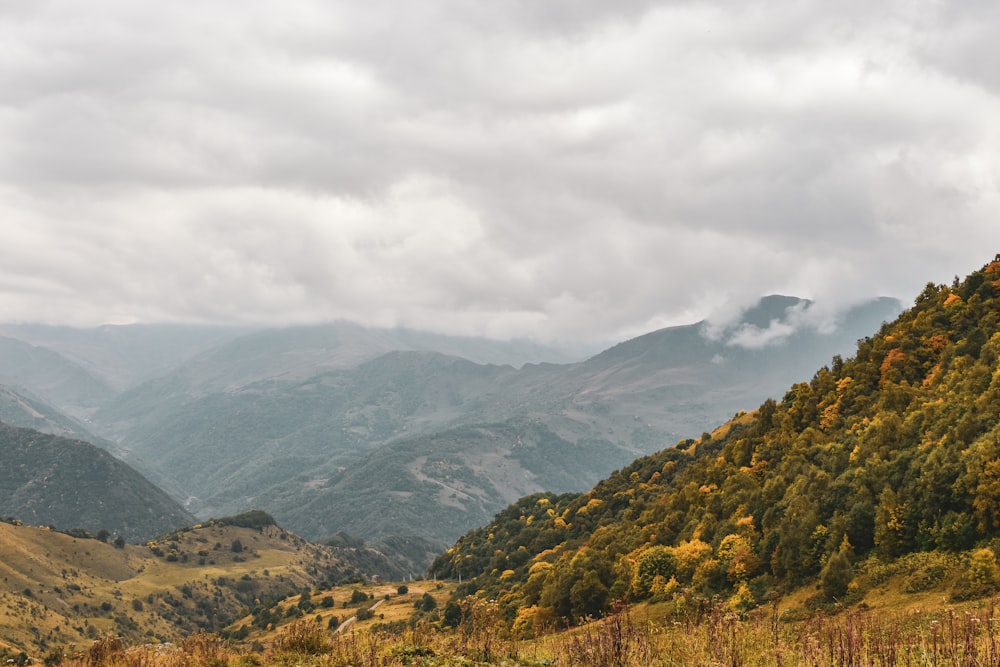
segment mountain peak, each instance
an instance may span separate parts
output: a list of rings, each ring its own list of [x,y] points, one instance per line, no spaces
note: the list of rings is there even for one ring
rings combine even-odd
[[[770,295],[762,297],[755,305],[744,311],[740,318],[740,324],[753,326],[763,329],[767,329],[774,320],[784,320],[790,308],[802,305],[807,307],[813,302],[798,297],[781,295]]]

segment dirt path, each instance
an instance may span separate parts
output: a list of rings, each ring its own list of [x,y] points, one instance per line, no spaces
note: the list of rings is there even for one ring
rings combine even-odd
[[[338,626],[335,633],[340,633],[344,631],[357,622],[357,615],[350,617]],[[386,601],[383,599],[378,601],[369,608],[372,612],[373,611]]]

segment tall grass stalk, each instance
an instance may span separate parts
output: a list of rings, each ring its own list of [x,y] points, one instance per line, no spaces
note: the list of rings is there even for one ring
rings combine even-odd
[[[996,608],[991,601],[970,611],[945,610],[928,613],[891,614],[872,610],[851,610],[831,617],[821,614],[793,623],[780,621],[776,607],[761,608],[743,617],[719,607],[679,620],[655,621],[625,608],[584,626],[533,640],[518,640],[509,636],[496,604],[479,602],[467,604],[461,626],[451,631],[424,623],[400,632],[354,630],[336,635],[305,619],[285,627],[263,650],[231,646],[214,635],[194,635],[180,646],[125,648],[117,637],[100,638],[89,652],[62,662],[67,667],[257,667],[269,665],[380,667],[435,667],[456,665],[522,667],[669,667],[688,665],[712,667],[758,666],[763,667],[976,667],[1000,665],[1000,640]]]

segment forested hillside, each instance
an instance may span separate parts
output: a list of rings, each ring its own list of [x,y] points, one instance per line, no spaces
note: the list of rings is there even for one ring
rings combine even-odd
[[[996,261],[949,287],[929,284],[908,310],[873,337],[860,341],[853,359],[835,358],[806,382],[793,385],[779,402],[769,400],[752,413],[738,416],[714,432],[633,462],[584,494],[528,496],[504,510],[486,527],[468,533],[432,566],[434,575],[464,578],[465,589],[499,601],[509,619],[525,628],[541,623],[562,623],[605,612],[613,600],[672,599],[679,608],[718,597],[734,610],[746,609],[807,583],[819,582],[815,603],[858,599],[872,582],[901,563],[912,569],[912,587],[946,586],[952,600],[992,593],[1000,583],[995,554],[1000,543],[1000,257]]]
[[[194,518],[166,494],[128,466],[93,444],[0,423],[0,516],[11,517],[33,525],[53,525],[60,529],[83,529],[95,533],[104,529],[131,541],[142,540],[195,522]]]

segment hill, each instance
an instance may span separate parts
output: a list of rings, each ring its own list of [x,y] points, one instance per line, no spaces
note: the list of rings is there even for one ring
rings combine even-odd
[[[1000,371],[1000,255],[997,260],[950,286],[929,284],[910,309],[859,343],[852,359],[835,358],[806,381],[793,384],[780,401],[766,400],[754,413],[738,416],[713,432],[632,462],[583,494],[538,494],[517,500],[486,526],[468,533],[432,565],[434,575],[464,578],[466,590],[500,602],[504,615],[522,626],[565,623],[605,612],[612,600],[665,600],[680,612],[721,597],[736,612],[810,584],[817,584],[803,605],[857,602],[893,572],[908,572],[908,593],[934,589],[953,601],[989,594],[1000,587],[996,555],[1000,546]]]
[[[93,438],[77,421],[63,414],[43,401],[0,384],[0,421],[15,426],[28,428],[65,437],[89,440]]]
[[[63,413],[76,418],[86,417],[117,393],[108,384],[79,365],[54,351],[0,335],[0,383],[13,389],[25,389],[48,404],[55,406]]]
[[[166,534],[145,545],[111,544],[48,530],[0,522],[0,652],[23,653],[40,658],[53,650],[88,649],[95,639],[112,632],[132,644],[179,641],[197,631],[219,631],[261,602],[270,603],[314,586],[326,591],[333,582],[357,580],[358,574],[326,548],[313,545],[275,525],[264,513],[252,513]],[[340,603],[345,595],[334,592]]]
[[[127,391],[93,415],[93,427],[113,439],[127,460],[201,516],[235,513],[250,507],[266,507],[282,524],[313,540],[344,531],[371,541],[400,536],[417,538],[442,548],[516,498],[539,490],[582,491],[626,462],[686,435],[696,434],[786,388],[791,381],[839,351],[844,352],[898,311],[895,301],[881,300],[855,308],[830,330],[800,325],[810,314],[810,303],[790,297],[768,297],[718,336],[708,336],[705,322],[666,329],[625,342],[587,360],[568,364],[487,365],[429,350],[380,351],[401,335],[379,334],[345,325],[257,333],[233,341],[195,359],[172,374]]]
[[[244,327],[235,327],[159,324],[105,325],[91,329],[31,324],[0,324],[0,334],[58,355],[75,365],[110,389],[111,394],[99,397],[102,401],[119,392],[151,379],[168,373],[195,356],[253,331]],[[38,382],[38,374],[24,374],[29,386]]]
[[[0,513],[34,525],[54,525],[62,529],[76,528],[96,532],[106,530],[132,541],[146,539],[166,531],[195,522],[194,518],[167,495],[135,471],[103,450],[89,443],[0,423],[0,457],[3,461],[0,471]]]

